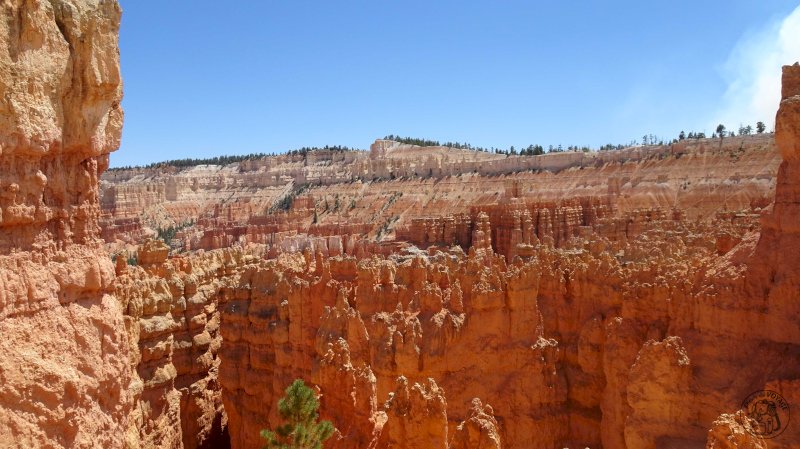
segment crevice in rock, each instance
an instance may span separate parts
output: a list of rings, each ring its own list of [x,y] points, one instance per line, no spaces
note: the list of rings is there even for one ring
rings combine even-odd
[[[198,445],[198,449],[231,449],[231,444],[228,426],[223,424],[222,413],[216,416],[214,421],[208,438]]]

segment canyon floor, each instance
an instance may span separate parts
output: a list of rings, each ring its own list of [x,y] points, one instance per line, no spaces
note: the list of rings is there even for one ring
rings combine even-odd
[[[560,448],[800,448],[800,424],[790,412],[800,404],[800,68],[786,65],[775,133],[681,141],[609,151],[516,156],[376,140],[367,151],[323,149],[245,160],[229,164],[108,169],[109,154],[120,146],[122,119],[118,40],[120,8],[113,0],[11,0],[0,5],[8,19],[0,25],[0,264],[0,448],[261,448],[260,430],[279,424],[276,404],[291,381],[300,377],[320,392],[320,414],[337,428],[325,448],[487,449]]]

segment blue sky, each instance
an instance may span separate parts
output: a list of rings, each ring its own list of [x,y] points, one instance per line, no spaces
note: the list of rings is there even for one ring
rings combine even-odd
[[[753,120],[773,121],[777,100],[762,92],[772,90],[780,65],[800,58],[800,2],[779,0],[679,1],[662,2],[622,1],[302,1],[121,0],[123,15],[120,40],[126,116],[121,149],[111,156],[111,166],[142,164],[167,159],[261,152],[280,152],[304,146],[344,145],[366,149],[374,139],[390,134],[467,142],[480,146],[591,145],[626,143],[645,134],[674,138],[681,129],[710,132],[719,119],[731,128]]]

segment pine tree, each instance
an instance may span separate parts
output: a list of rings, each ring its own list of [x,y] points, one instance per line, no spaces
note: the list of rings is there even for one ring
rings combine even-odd
[[[285,423],[273,431],[268,429],[261,430],[261,437],[267,441],[265,449],[321,449],[323,442],[332,436],[334,428],[330,421],[318,421],[318,411],[320,404],[315,392],[304,384],[303,379],[297,379],[285,390],[286,396],[279,401],[278,408],[280,416]]]

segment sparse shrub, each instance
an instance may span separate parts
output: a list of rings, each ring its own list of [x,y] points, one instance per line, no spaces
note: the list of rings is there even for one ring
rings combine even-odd
[[[177,230],[174,226],[170,226],[164,229],[160,228],[157,229],[157,238],[168,244],[174,239]]]
[[[287,194],[282,197],[272,205],[268,211],[268,213],[272,213],[276,211],[289,211],[293,204],[295,198],[310,188],[309,184],[301,184],[293,187]],[[327,210],[327,204],[326,206],[326,212]]]
[[[288,211],[292,205],[294,200],[294,196],[293,192],[290,192],[275,203],[272,208],[274,210]]]
[[[161,240],[168,245],[170,245],[171,241],[175,238],[178,232],[194,225],[194,220],[191,220],[184,223],[174,226],[169,226],[165,228],[157,228],[157,238]]]

